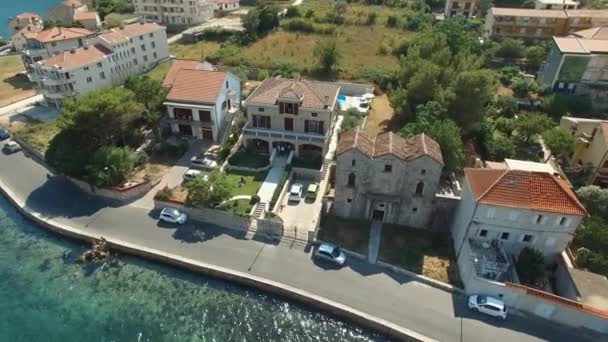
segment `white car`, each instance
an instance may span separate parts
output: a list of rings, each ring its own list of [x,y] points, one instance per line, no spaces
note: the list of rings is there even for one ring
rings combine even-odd
[[[191,158],[191,166],[194,167],[208,169],[212,169],[217,167],[218,165],[217,161],[207,157],[202,158],[200,157],[195,156]]]
[[[187,222],[188,218],[187,214],[173,208],[164,208],[161,212],[159,218],[159,220],[166,222],[171,223],[183,224]]]
[[[4,151],[7,153],[14,153],[20,151],[21,151],[21,147],[17,142],[13,141],[9,141],[4,145],[3,150]]]
[[[329,243],[323,243],[316,248],[313,254],[313,258],[328,261],[336,264],[340,266],[344,265],[346,261],[346,255],[341,251],[339,247]]]
[[[207,174],[203,174],[203,172],[198,170],[193,169],[189,169],[184,173],[183,178],[185,180],[191,180],[202,175],[203,175],[203,179],[206,181],[208,180],[208,176]]]
[[[289,192],[288,201],[291,201],[298,202],[301,200],[303,189],[303,185],[298,183],[292,185],[290,190]]]
[[[473,295],[468,297],[468,306],[471,310],[483,313],[491,316],[500,318],[504,320],[507,316],[507,309],[503,301],[496,298],[484,295]]]

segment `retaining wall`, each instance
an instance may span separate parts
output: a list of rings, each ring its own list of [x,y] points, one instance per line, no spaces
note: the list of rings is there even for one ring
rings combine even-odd
[[[154,181],[145,181],[129,187],[121,188],[113,188],[109,189],[103,188],[99,188],[89,183],[70,177],[64,177],[83,191],[94,196],[98,196],[123,203],[131,202],[143,196],[144,195],[160,182],[160,177]]]
[[[177,202],[161,201],[154,199],[154,205],[155,209],[161,209],[166,207],[170,207],[178,209],[187,213],[191,219],[212,224],[218,226],[240,231],[248,231],[250,224],[250,218],[236,215],[225,211],[208,208],[194,208],[188,207],[183,204]]]
[[[45,156],[43,152],[37,149],[25,141],[17,135],[13,135],[12,140],[16,141],[22,148],[24,152],[25,152],[34,159],[39,162],[45,165]]]
[[[340,94],[348,96],[360,96],[369,93],[373,93],[374,86],[369,84],[361,84],[342,82],[336,82],[340,87]]]
[[[451,225],[453,221],[456,210],[460,202],[461,198],[459,197],[436,194],[433,203],[433,209],[431,213],[429,223],[428,225],[431,230],[443,232],[449,232]]]
[[[318,182],[321,178],[321,172],[322,171],[313,169],[296,167],[292,167],[292,171],[295,175],[296,178],[310,179]]]

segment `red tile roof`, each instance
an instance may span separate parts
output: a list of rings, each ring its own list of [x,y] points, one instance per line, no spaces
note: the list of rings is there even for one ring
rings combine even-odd
[[[170,90],[166,98],[168,100],[184,102],[215,103],[216,100],[224,83],[227,73],[225,72],[185,69],[182,69],[177,74]]]
[[[162,85],[166,87],[173,84],[178,73],[183,69],[197,70],[216,71],[215,67],[211,64],[207,62],[200,62],[195,60],[175,59],[169,71],[165,77]]]
[[[143,34],[156,31],[163,26],[155,23],[147,23],[137,22],[139,23],[134,23],[115,28],[108,31],[99,35],[99,37],[106,40],[110,43],[113,44],[125,42],[132,38],[139,36]]]
[[[248,98],[246,102],[260,104],[275,105],[279,98],[298,99],[302,100],[301,108],[324,109],[332,108],[336,101],[340,87],[334,83],[305,80],[288,79],[277,77],[272,77],[264,80]]]
[[[470,187],[473,197],[476,202],[493,205],[541,211],[580,216],[588,216],[587,211],[565,180],[558,176],[550,173],[513,170],[476,168],[465,168],[465,175]]]
[[[39,32],[36,34],[27,37],[32,38],[44,43],[49,42],[86,37],[95,35],[95,33],[83,28],[72,28],[55,27]]]
[[[88,46],[63,52],[41,61],[39,63],[44,66],[49,67],[57,67],[63,69],[68,69],[92,63],[101,60],[111,53],[111,52],[103,46],[98,44],[99,45]]]
[[[375,137],[371,137],[363,130],[358,127],[342,134],[338,142],[337,151],[338,155],[346,152],[352,149],[356,149],[370,158],[378,158],[387,155],[393,155],[402,160],[412,160],[425,155],[429,156],[443,165],[442,153],[439,144],[427,135],[423,134],[419,134],[405,139],[398,135],[392,132],[382,133]]]
[[[99,17],[98,16],[97,12],[78,12],[74,14],[74,19],[75,21],[84,20],[95,20]]]

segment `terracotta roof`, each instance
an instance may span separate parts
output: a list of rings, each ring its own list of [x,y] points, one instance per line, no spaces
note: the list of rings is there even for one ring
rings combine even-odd
[[[143,34],[156,31],[163,27],[155,23],[139,23],[134,23],[115,28],[108,31],[99,35],[99,37],[113,44],[125,42],[132,38],[139,36]]]
[[[597,27],[579,31],[572,33],[572,36],[574,36],[587,39],[593,39],[608,40],[608,28],[607,26],[603,26],[601,27]]]
[[[439,144],[427,135],[421,134],[405,139],[398,135],[392,132],[382,133],[375,137],[371,137],[364,131],[358,127],[342,134],[339,139],[337,149],[338,155],[355,148],[370,158],[378,158],[388,154],[393,155],[402,160],[412,160],[425,155],[429,156],[443,165],[443,161],[441,151]]]
[[[94,35],[95,33],[85,29],[81,28],[72,28],[55,27],[42,31],[34,35],[28,37],[45,43],[48,42],[59,41],[63,40],[80,38]]]
[[[216,99],[224,85],[224,81],[228,73],[224,72],[186,69],[181,69],[177,74],[170,90],[166,98],[168,100],[186,102],[215,103]]]
[[[565,180],[558,176],[550,173],[515,170],[476,168],[465,168],[465,175],[470,187],[474,200],[480,203],[509,207],[557,213],[570,215],[587,216],[587,212]]]
[[[507,8],[491,7],[491,13],[496,16],[503,16],[526,17],[534,17],[557,18],[567,18],[568,16],[564,10],[557,10],[535,9],[513,8]]]
[[[74,14],[74,19],[75,21],[84,20],[95,20],[99,17],[98,16],[97,12],[79,12]]]
[[[71,69],[75,67],[92,63],[101,60],[112,52],[103,46],[98,44],[91,46],[87,46],[80,48],[67,51],[64,52],[38,62],[42,65],[48,67],[57,67],[63,69]]]
[[[27,25],[15,33],[18,34],[25,34],[23,35],[30,34],[34,34],[39,32],[43,30],[42,29],[40,25],[33,24],[29,24]]]
[[[176,77],[179,71],[183,69],[197,70],[216,71],[215,67],[210,63],[206,62],[200,62],[195,60],[175,59],[169,71],[165,77],[163,81],[163,86],[171,86],[175,80]]]
[[[334,83],[305,80],[299,80],[276,77],[271,77],[263,81],[249,97],[247,103],[274,105],[280,97],[291,99],[300,99],[302,102],[301,107],[305,108],[320,109],[326,109],[334,107],[340,87]]]

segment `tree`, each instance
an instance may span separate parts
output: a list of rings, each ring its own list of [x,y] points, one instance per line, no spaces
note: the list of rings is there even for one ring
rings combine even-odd
[[[104,20],[107,15],[113,12],[118,13],[132,13],[134,10],[133,5],[127,0],[94,0],[93,2],[95,10],[99,13],[101,20]]]
[[[258,7],[259,11],[259,21],[258,34],[262,35],[267,33],[279,26],[279,8],[274,5],[266,4]]]
[[[94,154],[90,164],[86,168],[88,174],[88,178],[98,187],[115,186],[121,184],[134,169],[136,156],[133,151],[127,147],[123,147],[103,146],[97,150]]]
[[[335,40],[322,40],[316,43],[314,51],[315,56],[319,59],[319,66],[322,71],[330,73],[338,67],[339,62],[341,58],[341,53]]]
[[[517,134],[524,142],[529,142],[533,138],[552,127],[554,122],[546,115],[541,113],[530,112],[519,116],[514,123]]]
[[[527,63],[530,69],[538,70],[542,64],[545,60],[546,56],[546,48],[543,46],[532,46],[534,47],[529,47],[526,51],[525,55]]]
[[[571,134],[564,129],[558,126],[546,131],[542,134],[543,142],[551,152],[552,155],[555,155],[562,159],[565,158],[574,151],[576,140]]]
[[[546,276],[545,261],[541,252],[535,249],[526,246],[520,253],[516,262],[516,269],[521,283],[525,285],[537,288],[542,288]]]
[[[88,163],[91,156],[97,147],[90,144],[77,130],[68,128],[62,130],[50,141],[49,146],[45,153],[45,162],[60,174],[78,178],[84,176],[86,172],[85,167]]]
[[[152,129],[158,139],[160,136],[160,122],[163,116],[163,106],[162,104],[168,92],[168,89],[163,87],[160,81],[152,79],[146,75],[131,75],[126,79],[124,86],[133,92],[136,100],[145,106],[145,111],[141,114],[146,123],[147,127]]]
[[[229,199],[234,189],[234,185],[224,172],[215,171],[210,174],[206,180],[204,177],[196,177],[185,185],[188,190],[187,204],[193,207],[207,206],[208,207],[215,207],[223,201]]]
[[[512,140],[502,135],[498,135],[498,136],[490,138],[487,144],[488,152],[490,159],[494,161],[502,161],[507,158],[513,158],[516,154],[516,147]]]
[[[569,113],[576,115],[588,115],[592,108],[591,98],[587,95],[575,95],[553,94],[543,98],[542,105],[543,110],[547,112],[552,118],[558,120]]]
[[[260,14],[258,9],[255,8],[248,11],[246,15],[242,17],[241,21],[246,33],[252,37],[257,37],[260,25]]]
[[[528,96],[530,92],[534,92],[538,90],[538,86],[536,82],[532,79],[523,77],[517,77],[511,86],[511,88],[514,92],[516,96],[521,97],[519,98]]]
[[[408,124],[401,130],[400,134],[405,137],[409,137],[417,134],[424,133],[430,136],[441,146],[444,164],[447,171],[452,171],[458,169],[464,164],[464,159],[463,144],[461,138],[461,130],[453,120],[440,117],[442,110],[444,113],[446,109],[438,110],[442,106],[436,102],[430,102],[425,105],[418,106],[416,112],[416,121]]]
[[[508,38],[506,38],[500,42],[499,46],[495,54],[497,58],[498,57],[509,59],[515,59],[524,57],[525,50],[523,45],[521,41],[519,40]]]
[[[576,190],[576,194],[579,199],[584,205],[592,216],[596,216],[601,217],[608,220],[608,189],[603,189],[598,186],[594,185],[587,185],[589,186],[584,186]]]
[[[334,9],[336,14],[340,16],[344,15],[346,13],[347,9],[347,5],[346,1],[339,1],[335,4]]]
[[[518,102],[514,97],[505,95],[498,95],[495,100],[495,106],[499,109],[501,117],[512,118],[518,111]]]
[[[496,80],[492,71],[488,70],[476,70],[472,71],[466,71],[461,73],[456,77],[453,88],[455,96],[451,102],[449,108],[452,117],[459,125],[465,129],[469,129],[475,124],[480,122],[486,105],[491,101],[496,91]]]

